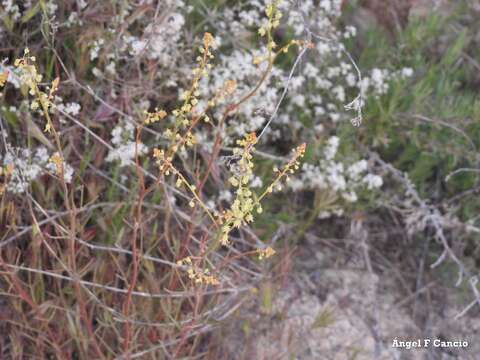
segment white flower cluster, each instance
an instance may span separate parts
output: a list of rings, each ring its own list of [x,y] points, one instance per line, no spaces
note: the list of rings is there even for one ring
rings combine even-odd
[[[340,141],[338,137],[332,136],[328,140],[324,150],[324,157],[317,165],[306,163],[303,164],[300,174],[290,181],[289,185],[292,190],[296,191],[317,189],[330,191],[337,195],[339,199],[342,199],[349,203],[355,203],[358,199],[358,192],[367,190],[371,191],[380,188],[384,182],[380,176],[368,172],[368,165],[367,161],[363,159],[350,164],[342,162],[336,160]],[[322,217],[327,217],[327,214],[341,214],[341,204],[333,204],[328,212],[322,212]]]
[[[81,105],[75,102],[63,103],[63,99],[59,96],[54,96],[54,106],[51,107],[49,111],[52,113],[58,112],[60,124],[64,125],[68,123],[67,119],[64,115],[76,116],[80,113]]]
[[[74,116],[78,115],[81,109],[81,105],[75,102],[70,102],[66,104],[61,103],[57,105],[56,104],[57,109],[61,112],[64,112],[70,115]]]
[[[20,11],[19,7],[17,4],[16,5],[14,0],[3,0],[2,3],[3,8],[5,13],[9,15],[11,19],[11,20],[15,21],[19,20],[22,15]]]
[[[68,17],[64,24],[65,26],[69,28],[75,26],[82,26],[83,22],[81,18],[82,14],[81,13],[87,6],[88,5],[87,0],[76,0],[77,10],[79,11],[72,11],[70,12]]]
[[[178,12],[172,13],[165,18],[163,22],[155,24],[150,24],[146,27],[144,35],[147,38],[149,55],[150,58],[157,59],[163,64],[171,62],[173,58],[175,49],[178,45],[181,35],[181,31],[185,23],[184,17],[181,13]]]
[[[7,151],[3,158],[0,156],[3,166],[7,166],[11,165],[13,167],[13,171],[6,186],[6,190],[12,193],[20,194],[25,192],[32,181],[41,176],[47,173],[56,174],[56,165],[48,160],[52,157],[51,156],[46,148],[41,146],[32,151],[27,148],[13,148],[9,146]],[[72,180],[73,174],[73,168],[69,165],[63,162],[63,171],[64,181],[69,184]]]
[[[16,0],[2,0],[1,4],[3,8],[3,13],[8,16],[14,22],[18,21],[24,14],[22,13],[18,4]],[[58,8],[56,0],[49,0],[44,3],[46,11],[48,15],[53,16]],[[23,6],[23,8],[27,10],[33,8],[32,0],[23,0],[20,2]]]
[[[413,69],[409,68],[404,68],[398,71],[392,72],[386,69],[381,69],[375,68],[371,70],[369,75],[363,77],[359,85],[360,89],[363,94],[367,94],[372,95],[377,97],[387,93],[389,88],[389,83],[393,80],[398,80],[407,78],[413,76]]]
[[[45,5],[46,11],[48,15],[53,16],[57,10],[58,8],[58,6],[55,0],[50,0],[45,3]]]
[[[104,44],[105,42],[106,41],[102,38],[96,39],[98,40],[93,41],[89,54],[90,54],[90,60],[92,60],[92,61],[98,58],[100,50]]]
[[[185,14],[191,11],[192,7],[186,5],[183,0],[167,0],[161,2],[158,12],[162,14],[146,24],[136,22],[134,26],[125,31],[124,35],[118,37],[114,26],[119,24],[123,26],[124,21],[135,9],[134,5],[125,2],[118,15],[107,29],[108,36],[115,42],[114,46],[105,46],[108,40],[101,38],[96,40],[91,43],[90,52],[90,58],[92,61],[98,58],[102,49],[106,48],[111,49],[103,55],[107,61],[104,70],[95,67],[92,71],[95,76],[100,77],[104,71],[114,76],[117,72],[116,67],[119,61],[136,61],[143,58],[157,60],[159,65],[172,68],[183,55],[182,53],[178,51],[181,43],[182,30],[185,24]],[[152,4],[152,0],[142,0],[138,5]]]
[[[123,37],[124,43],[130,55],[136,57],[144,53],[151,59],[155,59],[159,60],[161,64],[167,64],[172,62],[178,54],[174,53],[177,47],[182,33],[181,31],[185,23],[185,19],[182,13],[178,12],[174,12],[169,14],[159,22],[147,25],[141,37],[137,37],[132,35],[127,35]]]
[[[148,149],[143,143],[136,144],[134,137],[135,135],[135,128],[133,124],[122,119],[119,124],[112,130],[111,137],[111,143],[114,149],[110,150],[106,158],[107,163],[108,162],[120,161],[120,168],[131,164],[131,163],[135,158],[136,151],[139,156],[145,154]]]
[[[78,12],[73,11],[73,12],[70,13],[69,16],[66,21],[65,24],[66,27],[72,27],[77,25],[79,26],[83,25],[83,22],[80,17]]]

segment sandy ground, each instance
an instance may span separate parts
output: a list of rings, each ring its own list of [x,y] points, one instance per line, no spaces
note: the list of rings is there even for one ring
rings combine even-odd
[[[273,293],[270,309],[265,311],[261,293],[257,296],[256,305],[246,311],[245,317],[233,324],[227,336],[229,358],[266,360],[283,359],[314,360],[318,359],[333,360],[370,360],[374,359],[423,360],[452,359],[478,360],[480,355],[480,311],[474,308],[458,320],[454,316],[461,312],[466,302],[461,300],[461,289],[449,289],[446,293],[438,287],[429,288],[423,296],[406,296],[390,273],[378,273],[369,270],[369,265],[364,252],[360,251],[348,254],[324,249],[311,238],[311,243],[299,249],[295,267],[287,284]],[[432,342],[429,347],[408,349],[393,347],[395,338],[399,341],[411,341],[428,339]],[[443,348],[432,346],[435,339],[447,341],[466,341],[470,344],[465,348]],[[248,319],[248,335],[245,337],[245,319]]]

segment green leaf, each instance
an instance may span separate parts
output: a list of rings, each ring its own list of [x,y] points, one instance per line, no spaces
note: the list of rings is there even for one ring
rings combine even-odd
[[[22,17],[21,20],[22,23],[26,23],[38,13],[40,9],[40,2],[37,2],[34,6],[27,10]]]
[[[273,306],[273,288],[271,283],[266,283],[262,285],[261,290],[261,299],[262,309],[264,313],[269,314],[272,312]]]
[[[5,26],[9,32],[11,32],[13,31],[14,23],[12,19],[7,15],[5,15],[7,14],[3,15],[3,21],[5,25]]]
[[[39,0],[38,4],[39,4],[43,12],[46,13],[47,11],[46,5],[44,0]]]
[[[40,128],[30,117],[25,117],[25,120],[27,124],[27,130],[28,134],[46,146],[50,149],[54,149],[54,146],[44,134],[44,133]]]
[[[242,330],[245,335],[246,337],[247,335],[247,338],[250,333],[250,325],[248,320],[244,320],[246,321],[243,321],[242,326]]]
[[[5,110],[2,115],[6,120],[9,125],[13,127],[16,127],[18,123],[18,119],[15,112],[12,112],[8,110]]]
[[[335,323],[334,315],[334,311],[328,308],[321,310],[317,315],[312,325],[312,329],[323,328],[325,328],[329,326],[334,323]]]
[[[450,46],[442,60],[442,64],[443,64],[447,67],[451,67],[461,54],[463,50],[463,49],[467,43],[467,30],[463,30],[456,39],[452,46]]]

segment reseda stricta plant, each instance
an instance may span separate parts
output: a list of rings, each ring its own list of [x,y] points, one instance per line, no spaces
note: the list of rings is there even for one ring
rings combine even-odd
[[[255,207],[255,203],[252,192],[248,186],[253,174],[252,152],[257,141],[256,133],[246,134],[244,139],[236,141],[241,148],[235,148],[233,152],[233,157],[240,157],[235,167],[233,176],[229,178],[229,182],[233,187],[237,188],[236,193],[236,197],[232,204],[230,209],[226,211],[221,215],[222,226],[221,245],[228,245],[228,235],[233,228],[238,228],[243,223],[247,224],[253,221],[253,217],[252,213]]]

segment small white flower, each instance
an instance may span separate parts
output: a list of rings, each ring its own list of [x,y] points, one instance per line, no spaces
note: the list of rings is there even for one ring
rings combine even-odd
[[[70,102],[65,105],[63,104],[58,104],[57,107],[59,111],[64,112],[73,116],[74,116],[78,115],[81,109],[81,108],[80,104],[74,102]]]
[[[404,77],[410,77],[412,76],[414,72],[412,68],[403,68],[401,71],[401,75]]]
[[[134,39],[130,44],[131,48],[130,54],[134,56],[138,56],[140,53],[144,51],[147,45],[147,41],[138,39]]]
[[[383,180],[380,176],[372,174],[368,174],[364,177],[363,181],[367,186],[368,189],[371,190],[378,188],[380,188],[383,184]]]
[[[336,136],[331,136],[327,142],[327,145],[324,150],[324,153],[327,160],[332,160],[335,156],[337,152],[339,145],[339,138]]]
[[[87,0],[76,0],[77,2],[78,7],[81,9],[83,9],[88,5]]]
[[[353,164],[348,167],[347,172],[350,178],[356,180],[358,180],[360,175],[367,170],[368,164],[366,160],[361,160]]]
[[[342,197],[348,202],[350,202],[352,203],[357,201],[358,200],[358,196],[357,195],[354,191],[349,191],[351,192],[346,192],[342,193]]]
[[[219,194],[218,200],[221,201],[225,201],[230,202],[233,198],[233,194],[228,190],[221,190]]]
[[[92,61],[98,58],[99,52],[105,41],[103,38],[99,38],[101,39],[96,40],[92,43],[92,47],[90,50],[90,60],[92,60]]]
[[[262,187],[263,183],[263,182],[260,177],[256,176],[254,176],[250,182],[250,187],[253,188],[257,188]]]

